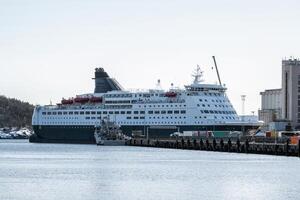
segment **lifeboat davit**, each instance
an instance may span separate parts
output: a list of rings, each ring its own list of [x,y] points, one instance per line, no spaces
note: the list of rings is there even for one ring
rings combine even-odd
[[[73,100],[71,99],[62,99],[61,102],[62,105],[66,105],[73,104]]]
[[[90,102],[93,103],[102,103],[102,97],[92,97],[91,99],[90,97]]]
[[[85,103],[89,102],[90,98],[86,97],[77,97],[73,100],[77,103]]]
[[[177,95],[177,93],[173,92],[166,92],[165,95],[167,97],[176,97]]]

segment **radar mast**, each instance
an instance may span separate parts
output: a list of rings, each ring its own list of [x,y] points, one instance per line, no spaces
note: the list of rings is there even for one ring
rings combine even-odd
[[[204,72],[202,71],[199,65],[197,65],[197,67],[195,71],[192,75],[192,77],[194,77],[193,85],[194,84],[201,84],[199,83],[204,82],[203,75]]]

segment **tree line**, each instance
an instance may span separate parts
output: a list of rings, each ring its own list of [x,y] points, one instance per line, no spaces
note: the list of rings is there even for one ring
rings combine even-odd
[[[34,106],[26,102],[23,102],[19,100],[12,98],[8,98],[2,95],[0,95],[0,127],[30,127],[31,125],[32,116],[34,108]]]

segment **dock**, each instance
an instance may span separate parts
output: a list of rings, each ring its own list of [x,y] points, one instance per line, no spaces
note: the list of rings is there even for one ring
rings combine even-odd
[[[180,139],[132,139],[127,141],[125,145],[134,146],[144,147],[161,148],[178,149],[187,150],[206,151],[223,152],[235,153],[258,154],[270,155],[283,156],[287,156],[300,157],[300,143],[296,144],[290,144],[289,139],[285,142],[278,143],[258,142],[251,142],[247,140],[234,140],[226,138],[210,139],[185,139]]]

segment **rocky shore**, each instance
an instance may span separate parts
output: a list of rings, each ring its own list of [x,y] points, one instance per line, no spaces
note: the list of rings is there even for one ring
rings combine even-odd
[[[0,139],[28,139],[31,134],[32,136],[33,132],[33,131],[28,128],[0,128]]]

